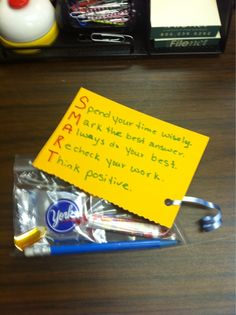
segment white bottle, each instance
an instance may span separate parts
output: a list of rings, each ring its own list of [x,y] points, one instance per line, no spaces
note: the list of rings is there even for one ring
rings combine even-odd
[[[58,35],[58,28],[55,19],[55,11],[53,6],[49,0],[0,0],[0,41],[4,46],[14,48],[28,48],[38,46],[47,46],[52,44]],[[28,49],[24,52],[29,52]]]

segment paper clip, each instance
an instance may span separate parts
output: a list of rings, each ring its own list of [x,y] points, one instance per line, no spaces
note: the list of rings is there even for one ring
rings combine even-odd
[[[187,203],[199,205],[205,208],[213,210],[217,210],[217,214],[215,215],[207,215],[200,219],[200,225],[202,230],[207,232],[210,231],[218,229],[222,224],[222,212],[220,206],[214,203],[205,200],[200,198],[186,196],[181,200],[174,200],[166,199],[165,204],[169,206],[173,205],[177,205],[179,206],[183,204],[183,203]]]
[[[110,33],[92,33],[91,36],[91,40],[95,42],[99,42],[116,43],[123,43],[127,42],[131,43],[133,41],[133,37],[129,35],[114,34]]]

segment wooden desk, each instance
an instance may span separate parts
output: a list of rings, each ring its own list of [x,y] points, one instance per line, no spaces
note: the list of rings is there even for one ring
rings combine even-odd
[[[1,146],[0,165],[1,183],[0,196],[1,200],[0,245],[0,315],[47,314],[53,315],[80,314],[103,314],[116,315],[120,314],[223,315],[235,315],[235,250],[234,149],[235,102],[234,67],[234,26],[232,25],[226,52],[219,56],[204,56],[160,57],[156,59],[136,60],[82,61],[46,61],[30,63],[0,65],[0,88]],[[196,222],[205,212],[199,208],[183,207],[179,216],[182,228],[189,241],[188,245],[170,249],[100,254],[89,254],[78,256],[37,258],[29,259],[15,255],[13,245],[12,210],[13,163],[15,154],[36,154],[53,130],[78,90],[82,86],[136,109],[159,118],[210,136],[211,140],[187,194],[197,196],[220,204],[223,210],[223,226],[219,230],[209,233],[200,233]]]

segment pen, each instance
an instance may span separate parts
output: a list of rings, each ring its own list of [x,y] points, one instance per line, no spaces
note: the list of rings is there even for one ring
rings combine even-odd
[[[35,256],[39,256],[50,255],[50,256],[71,254],[88,253],[101,252],[105,252],[123,250],[149,249],[154,248],[161,248],[165,247],[174,246],[178,244],[177,240],[154,239],[150,240],[127,241],[117,242],[112,242],[97,244],[99,243],[93,243],[77,245],[51,245],[45,244],[35,245],[31,247],[27,247],[24,251],[25,256],[30,257]]]

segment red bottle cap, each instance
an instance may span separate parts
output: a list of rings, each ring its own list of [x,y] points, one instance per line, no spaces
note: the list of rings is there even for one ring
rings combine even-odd
[[[27,5],[29,1],[30,0],[8,0],[9,6],[15,9],[20,9]]]

